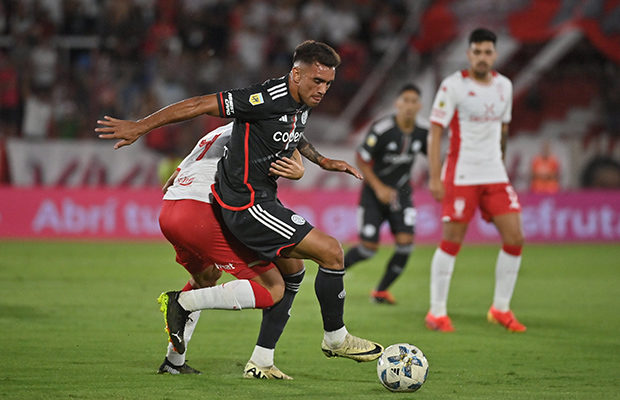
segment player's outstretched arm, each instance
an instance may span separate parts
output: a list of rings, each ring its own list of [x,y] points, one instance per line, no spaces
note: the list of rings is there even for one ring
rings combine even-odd
[[[107,116],[102,120],[98,120],[97,123],[104,126],[95,128],[95,132],[100,133],[98,138],[109,139],[121,139],[115,144],[114,150],[133,143],[139,138],[150,131],[164,125],[188,120],[202,114],[214,116],[219,116],[219,111],[216,96],[212,93],[211,95],[199,96],[186,99],[163,108],[144,118],[137,121],[122,120]]]
[[[342,160],[333,160],[323,156],[314,148],[312,144],[307,141],[303,135],[297,147],[297,148],[302,155],[312,162],[318,165],[322,168],[329,171],[338,171],[347,173],[361,180],[363,179],[361,173],[354,167]]]

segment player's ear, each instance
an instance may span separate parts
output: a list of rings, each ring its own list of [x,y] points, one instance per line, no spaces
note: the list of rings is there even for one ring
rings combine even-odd
[[[301,80],[301,74],[300,67],[298,66],[294,66],[291,71],[291,73],[292,79],[294,83],[299,84]]]

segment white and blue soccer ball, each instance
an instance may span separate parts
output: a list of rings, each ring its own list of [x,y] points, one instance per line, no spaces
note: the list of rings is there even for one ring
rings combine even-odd
[[[388,346],[378,360],[377,367],[377,372],[380,382],[389,390],[395,392],[415,392],[423,385],[427,377],[429,364],[426,358],[420,349],[411,344],[405,343],[399,343]]]

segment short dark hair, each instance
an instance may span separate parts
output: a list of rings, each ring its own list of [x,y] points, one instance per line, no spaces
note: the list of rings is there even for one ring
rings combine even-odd
[[[421,96],[421,91],[418,86],[412,83],[408,83],[404,85],[403,85],[400,90],[398,95],[400,96],[403,93],[407,91],[414,91],[419,95],[417,96]]]
[[[478,28],[471,32],[469,39],[469,44],[474,43],[478,43],[486,41],[490,41],[494,44],[496,44],[497,37],[495,33],[490,30],[483,28]]]
[[[298,61],[308,64],[313,64],[317,62],[328,67],[333,68],[337,67],[341,61],[340,57],[336,51],[333,48],[326,44],[312,40],[307,40],[296,47],[293,57],[293,65]]]

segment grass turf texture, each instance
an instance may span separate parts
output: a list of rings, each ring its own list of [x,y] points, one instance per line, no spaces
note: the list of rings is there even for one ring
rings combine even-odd
[[[307,262],[307,275],[292,311],[292,316],[276,351],[276,365],[296,380],[290,381],[242,380],[242,369],[251,354],[256,339],[261,315],[260,311],[204,311],[188,350],[188,364],[204,372],[199,376],[155,375],[156,369],[164,358],[166,343],[162,317],[155,301],[160,291],[181,289],[189,276],[174,261],[172,249],[167,243],[0,242],[0,324],[4,348],[0,366],[0,399],[176,399],[231,398],[379,399],[397,396],[433,399],[620,399],[620,306],[618,288],[620,281],[620,245],[526,246],[522,268],[512,305],[519,319],[529,327],[525,334],[512,334],[487,322],[485,316],[492,297],[497,246],[466,246],[461,250],[452,282],[449,311],[458,332],[448,334],[426,331],[422,322],[428,307],[429,266],[434,247],[417,247],[405,272],[392,290],[399,303],[394,306],[369,303],[368,293],[377,282],[391,251],[383,248],[372,261],[362,262],[347,273],[345,320],[350,332],[388,345],[407,341],[420,347],[429,358],[430,370],[426,385],[414,395],[396,395],[385,390],[377,380],[375,362],[358,364],[348,359],[326,359],[320,350],[322,327],[313,285],[316,266]]]

